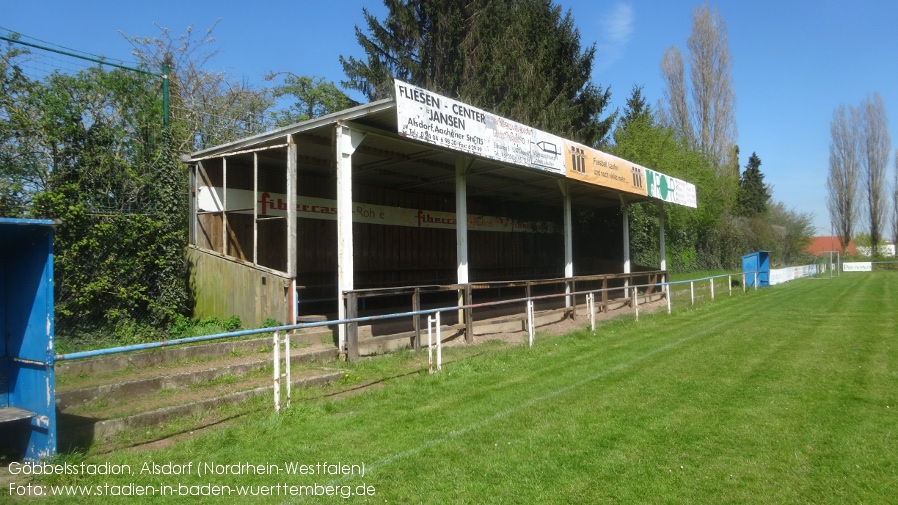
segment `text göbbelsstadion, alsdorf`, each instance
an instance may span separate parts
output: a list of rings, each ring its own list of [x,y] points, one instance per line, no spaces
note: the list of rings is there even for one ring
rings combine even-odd
[[[57,464],[41,463],[10,463],[8,470],[11,475],[194,475],[198,476],[209,475],[314,475],[341,476],[348,475],[365,477],[365,464],[334,463],[326,461],[306,464],[294,462],[256,464],[247,462],[231,463],[201,462],[177,463],[146,462],[136,468],[129,464],[113,464],[108,462],[95,464],[81,463],[61,463]]]

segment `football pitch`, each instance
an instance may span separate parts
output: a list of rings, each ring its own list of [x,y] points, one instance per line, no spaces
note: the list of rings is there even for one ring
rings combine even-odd
[[[270,399],[258,402],[258,410],[232,426],[214,429],[158,450],[122,451],[114,454],[60,457],[53,463],[80,473],[19,480],[43,486],[42,491],[68,494],[49,501],[96,503],[171,502],[334,503],[773,503],[894,503],[898,494],[898,272],[844,274],[836,279],[806,279],[703,303],[693,308],[617,320],[565,336],[551,337],[538,335],[533,348],[495,344],[445,348],[443,371],[428,376],[425,352],[404,352],[351,364],[343,385],[294,396],[293,406],[278,415],[271,413]],[[78,498],[78,489],[50,490],[61,485],[81,486],[93,496]],[[352,394],[334,394],[356,382],[368,386]]]

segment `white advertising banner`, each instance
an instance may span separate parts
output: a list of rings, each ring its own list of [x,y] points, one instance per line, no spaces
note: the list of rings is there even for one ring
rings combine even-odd
[[[793,280],[812,276],[818,273],[817,265],[812,264],[806,265],[782,268],[783,269],[771,269],[769,275],[769,285],[773,286],[774,285],[779,284]]]
[[[842,264],[843,272],[872,272],[872,262],[846,262]]]
[[[650,169],[645,169],[647,192],[648,196],[668,202],[690,207],[697,208],[696,187],[692,184]]]
[[[400,81],[395,80],[399,134],[413,139],[488,158],[565,175],[563,139],[553,135]]]
[[[454,212],[437,211],[421,209],[393,207],[358,203],[353,203],[352,208],[353,222],[362,223],[427,228],[456,229],[456,216]],[[509,218],[468,214],[468,229],[479,231],[542,233],[555,233],[561,231],[551,222],[535,221],[521,221]],[[297,195],[297,217],[302,218],[336,220],[337,212],[337,204],[335,200]],[[287,216],[286,194],[261,192],[257,201],[259,217]],[[220,187],[199,186],[196,200],[198,212],[221,212],[224,198]],[[227,208],[229,212],[253,214],[253,191],[227,188]]]

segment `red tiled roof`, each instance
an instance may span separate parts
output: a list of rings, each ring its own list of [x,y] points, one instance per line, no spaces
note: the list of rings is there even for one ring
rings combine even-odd
[[[819,236],[813,238],[812,242],[805,249],[806,252],[817,256],[830,251],[842,251],[840,237],[834,236]],[[856,254],[856,249],[853,241],[848,242],[847,254],[854,255]]]

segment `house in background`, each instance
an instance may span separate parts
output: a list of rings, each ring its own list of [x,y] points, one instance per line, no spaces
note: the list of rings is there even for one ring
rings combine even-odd
[[[894,257],[896,254],[896,248],[894,244],[887,243],[878,245],[877,249],[878,249],[879,256],[886,257]],[[871,256],[872,250],[872,246],[857,246],[858,253],[862,256]]]
[[[818,236],[813,238],[812,242],[805,248],[805,251],[815,256],[820,256],[831,251],[843,252],[840,236]],[[858,252],[853,240],[847,244],[847,248],[843,251],[848,255],[856,255]]]

